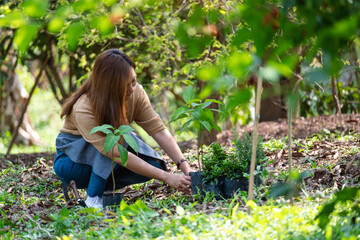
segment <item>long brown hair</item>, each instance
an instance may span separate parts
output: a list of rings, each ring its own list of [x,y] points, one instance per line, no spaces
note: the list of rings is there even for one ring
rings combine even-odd
[[[89,78],[64,104],[60,117],[62,118],[70,115],[74,104],[83,94],[87,94],[92,106],[95,119],[97,125],[109,124],[116,128],[123,124],[127,124],[126,108],[126,104],[125,100],[128,82],[131,81],[131,69],[136,67],[135,63],[126,55],[118,49],[110,49],[101,53],[96,60],[91,74]]]

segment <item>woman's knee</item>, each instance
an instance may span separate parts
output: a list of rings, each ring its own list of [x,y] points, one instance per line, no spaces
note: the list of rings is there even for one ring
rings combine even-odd
[[[69,157],[64,154],[57,154],[57,157],[55,157],[54,170],[59,179],[66,184],[69,184],[72,179],[76,182],[78,188],[86,188],[89,182],[90,177],[92,168],[91,166],[83,164],[73,162]]]

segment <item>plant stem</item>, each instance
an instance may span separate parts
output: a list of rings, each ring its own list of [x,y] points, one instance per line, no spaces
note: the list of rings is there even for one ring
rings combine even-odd
[[[199,131],[198,138],[198,149],[197,147],[198,151],[198,158],[199,170],[202,171],[202,169],[201,165],[203,156],[202,151],[202,146],[199,146],[200,145],[200,141],[202,134],[200,129]],[[201,161],[200,159],[201,156]]]
[[[113,196],[115,196],[116,187],[115,184],[115,179],[114,175],[113,162],[114,162],[113,157],[113,151],[114,151],[112,148],[112,155],[111,164],[112,174],[113,188]]]
[[[292,169],[292,129],[291,131],[292,127],[292,107],[290,103],[289,102],[288,111],[288,163],[289,179]]]
[[[258,130],[260,114],[260,106],[262,90],[262,78],[258,78],[257,84],[256,95],[255,117],[255,122],[253,135],[252,144],[251,160],[250,173],[249,185],[248,194],[248,199],[251,200],[253,199],[254,173],[256,160],[256,150],[257,146]],[[250,208],[248,210],[250,213]]]
[[[288,163],[289,167],[288,168],[289,170],[288,181],[291,181],[292,162],[292,106],[290,102],[288,104]],[[293,205],[293,199],[291,196],[290,200],[290,204]]]

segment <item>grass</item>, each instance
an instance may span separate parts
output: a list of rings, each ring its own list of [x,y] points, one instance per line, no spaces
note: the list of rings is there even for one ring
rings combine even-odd
[[[293,199],[293,204],[281,198],[277,200],[268,199],[269,187],[258,188],[255,201],[246,202],[246,191],[229,200],[216,200],[209,194],[203,200],[198,196],[191,198],[175,191],[164,198],[157,198],[151,189],[142,194],[138,200],[123,202],[117,212],[105,211],[97,211],[91,208],[83,208],[76,206],[66,206],[62,196],[60,182],[46,159],[39,159],[34,166],[23,166],[7,163],[8,168],[0,170],[0,239],[114,239],[118,238],[133,239],[345,239],[360,239],[359,213],[343,214],[345,209],[349,207],[347,203],[338,205],[326,230],[319,228],[315,217],[328,198],[332,198],[333,189],[327,188],[323,191],[311,193],[301,185],[306,194]],[[54,142],[62,122],[59,118],[60,107],[50,92],[38,91],[33,97],[28,110],[34,126],[45,144],[40,147],[15,146],[12,153],[55,151]],[[359,134],[330,133],[326,132],[314,135],[302,141],[293,141],[306,154],[318,141],[344,141],[359,142]],[[267,153],[275,153],[287,147],[287,139],[273,139],[264,143],[264,148]],[[12,136],[5,132],[0,141],[0,152],[5,152]],[[287,171],[281,171],[276,175],[271,175],[276,180],[286,180]],[[359,147],[355,145],[344,153],[351,155],[359,153]],[[320,163],[311,159],[310,168],[318,168]],[[133,186],[138,190],[145,190],[148,183]],[[195,160],[197,156],[189,155],[189,159]],[[323,166],[331,169],[332,164]],[[49,105],[39,104],[46,101]],[[246,212],[251,208],[251,213]]]
[[[292,205],[285,199],[259,201],[259,197],[268,199],[267,194],[257,194],[255,201],[246,202],[246,193],[242,192],[231,200],[215,200],[210,194],[203,199],[192,198],[176,192],[163,199],[158,199],[149,192],[144,194],[137,200],[132,202],[126,201],[122,202],[117,212],[105,211],[97,211],[91,208],[73,207],[67,208],[60,192],[60,182],[45,159],[39,159],[32,167],[23,167],[9,163],[9,167],[0,171],[0,239],[113,239],[117,238],[138,239],[353,239],[360,234],[360,226],[358,220],[352,216],[339,214],[347,205],[339,206],[336,214],[334,214],[328,229],[323,230],[318,227],[315,218],[326,198],[332,196],[329,188],[326,194],[320,193],[304,198],[295,198]],[[136,185],[138,189],[145,188],[149,183]],[[252,213],[246,212],[249,207]]]

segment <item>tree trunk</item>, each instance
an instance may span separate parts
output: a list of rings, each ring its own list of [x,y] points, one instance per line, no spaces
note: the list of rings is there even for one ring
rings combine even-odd
[[[4,113],[4,126],[1,127],[2,131],[8,129],[12,134],[16,128],[18,124],[19,115],[21,114],[21,109],[28,99],[29,95],[16,74],[15,73],[9,75],[8,81],[5,82],[5,88],[6,90],[4,102],[5,102]],[[15,144],[33,145],[37,145],[41,143],[40,137],[34,129],[31,123],[29,116],[25,111],[23,120],[18,130],[17,138],[14,141]]]
[[[273,85],[269,83],[264,82],[263,85],[264,90],[263,97],[261,100],[260,118],[259,120],[260,122],[277,120],[280,118],[285,118],[286,116],[286,112],[284,104],[282,98],[282,90],[279,84]]]
[[[217,141],[217,134],[219,133],[216,129],[212,129],[210,133],[207,129],[201,131],[198,136],[198,146],[206,145],[210,145],[212,143]],[[217,93],[213,93],[207,98],[211,99],[220,100],[220,95]],[[219,104],[215,103],[211,103],[207,108],[212,109],[219,109]],[[214,120],[215,124],[217,124],[218,112],[214,111],[212,111],[214,116]],[[199,86],[200,92],[204,85],[204,82],[199,81]]]

